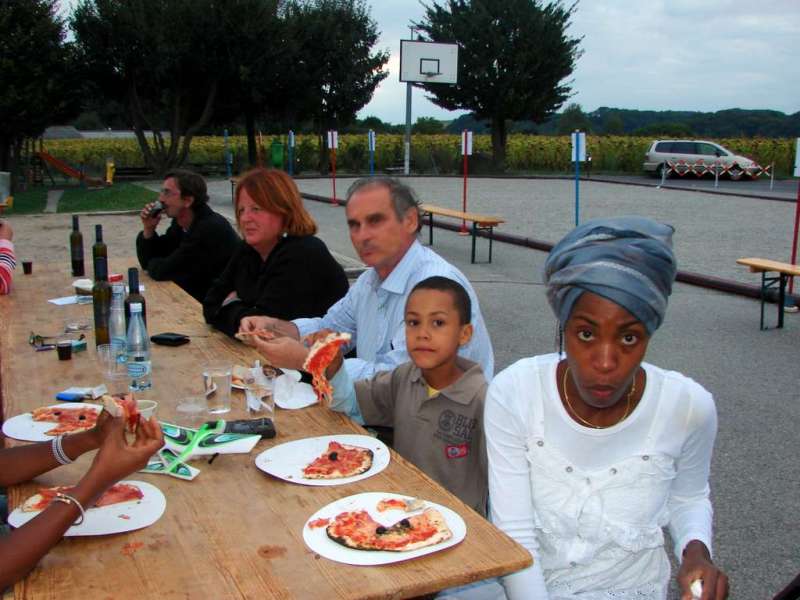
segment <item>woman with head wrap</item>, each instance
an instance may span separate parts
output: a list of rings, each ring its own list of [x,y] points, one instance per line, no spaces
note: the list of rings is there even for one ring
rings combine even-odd
[[[709,498],[708,475],[717,422],[713,400],[709,392],[688,377],[642,362],[650,338],[663,320],[677,265],[671,248],[672,228],[641,217],[592,220],[572,231],[555,246],[544,265],[548,299],[560,323],[564,351],[520,360],[495,377],[487,393],[485,422],[489,462],[490,506],[494,523],[530,550],[534,565],[504,579],[509,599],[548,599],[617,600],[666,599],[670,572],[662,528],[668,526],[681,566],[677,576],[682,599],[690,599],[692,582],[703,581],[703,600],[727,598],[727,578],[710,559],[712,510]]]

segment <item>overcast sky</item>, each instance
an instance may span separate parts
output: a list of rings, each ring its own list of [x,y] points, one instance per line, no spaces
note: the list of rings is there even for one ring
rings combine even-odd
[[[745,2],[741,0],[649,0],[642,2],[627,0],[581,0],[574,16],[570,35],[583,38],[581,46],[583,53],[571,78],[574,95],[568,102],[577,102],[588,112],[602,106],[647,110],[683,110],[714,111],[728,108],[771,109],[791,114],[800,110],[800,0],[768,0],[760,2]],[[371,0],[371,13],[381,32],[379,48],[390,50],[389,76],[379,87],[370,103],[359,113],[359,117],[373,115],[392,123],[405,123],[405,84],[398,79],[400,39],[408,39],[410,21],[420,21],[425,10],[417,0]],[[422,90],[413,89],[412,121],[421,116],[452,120],[462,112],[446,112],[427,100]]]

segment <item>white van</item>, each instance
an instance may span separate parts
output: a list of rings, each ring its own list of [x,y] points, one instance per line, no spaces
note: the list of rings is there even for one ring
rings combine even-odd
[[[719,144],[710,141],[700,140],[655,140],[646,154],[643,166],[644,171],[661,178],[663,169],[670,168],[666,165],[667,161],[675,166],[680,160],[691,166],[697,165],[702,159],[702,164],[709,168],[709,172],[713,174],[713,165],[718,161],[723,169],[727,167],[727,173],[731,180],[739,180],[745,173],[752,178],[761,169],[755,162],[748,158],[736,155]]]

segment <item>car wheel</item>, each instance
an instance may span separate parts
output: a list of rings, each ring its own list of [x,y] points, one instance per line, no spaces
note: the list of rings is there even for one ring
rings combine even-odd
[[[734,164],[728,171],[729,176],[732,181],[736,181],[740,180],[744,172],[738,165]]]

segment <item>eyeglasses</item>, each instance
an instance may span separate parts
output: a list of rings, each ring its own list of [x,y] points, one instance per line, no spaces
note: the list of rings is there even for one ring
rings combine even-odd
[[[162,188],[159,192],[159,195],[164,196],[172,196],[180,193],[178,190],[171,190],[166,188]]]

